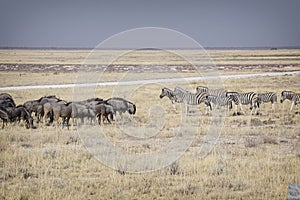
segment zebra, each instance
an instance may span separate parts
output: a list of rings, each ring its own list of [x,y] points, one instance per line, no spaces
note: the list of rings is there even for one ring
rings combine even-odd
[[[292,111],[293,107],[298,104],[300,103],[300,93],[296,93],[291,91],[282,91],[281,94],[281,98],[280,102],[283,103],[285,99],[287,99],[291,101],[291,106],[290,111]]]
[[[202,92],[192,93],[179,87],[175,87],[174,92],[175,98],[175,102],[180,103],[185,103],[186,105],[186,113],[188,113],[188,105],[198,105],[202,103],[205,103],[206,107],[207,108],[212,106],[209,103],[208,106],[205,102],[208,96],[206,92]],[[207,114],[207,110],[206,108],[206,112]]]
[[[207,102],[215,104],[217,107],[222,106],[226,106],[228,110],[228,111],[232,109],[232,98],[230,97],[221,97],[212,95],[208,95],[206,101],[206,105],[207,103]],[[210,105],[209,103],[208,106]]]
[[[293,95],[292,102],[291,106],[290,111],[292,111],[294,105],[298,105],[300,102],[300,93],[296,93]]]
[[[206,92],[208,95],[213,96],[222,97],[226,97],[227,90],[223,89],[209,89],[208,87],[202,86],[197,86],[196,89],[197,92]]]
[[[281,98],[280,102],[282,103],[287,99],[291,101],[292,101],[293,96],[295,93],[296,92],[288,91],[282,91],[281,94]]]
[[[187,105],[197,105],[203,102],[204,102],[206,106],[206,108],[211,107],[210,103],[205,103],[206,97],[207,99],[207,93],[202,92],[196,93],[192,93],[183,89],[179,87],[175,87],[174,91],[168,88],[164,87],[159,97],[162,99],[162,98],[166,96],[167,97],[170,99],[173,105],[173,106],[175,110],[175,103],[184,103],[186,104],[186,111],[188,111],[188,107]]]
[[[235,105],[235,112],[236,116],[238,114],[237,109],[238,111],[238,105],[239,105],[243,114],[245,114],[244,109],[243,111],[242,105],[246,105],[250,104],[251,115],[254,107],[255,111],[258,106],[257,103],[257,94],[253,92],[244,93],[232,92],[228,92],[227,91],[226,96],[231,98]]]
[[[275,111],[275,103],[277,103],[277,97],[276,93],[272,92],[265,92],[267,93],[263,93],[257,94],[257,103],[256,101],[258,108],[260,104],[264,103],[271,102],[272,106],[272,110]]]

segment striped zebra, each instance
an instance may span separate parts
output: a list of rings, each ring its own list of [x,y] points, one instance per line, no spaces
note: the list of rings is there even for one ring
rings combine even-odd
[[[222,107],[226,106],[228,110],[228,111],[232,109],[232,98],[230,97],[221,97],[217,96],[209,95],[206,100],[208,102],[211,104],[212,103],[218,108],[220,106],[224,106]]]
[[[272,110],[275,111],[275,103],[277,103],[277,95],[273,92],[265,92],[267,93],[263,93],[257,94],[257,106],[259,107],[260,104],[265,103],[271,102],[272,106]]]
[[[295,93],[296,92],[288,91],[282,91],[281,94],[281,98],[280,102],[282,103],[287,99],[291,101],[292,101],[293,96]]]
[[[205,101],[207,97],[207,93],[203,92],[192,93],[186,90],[179,87],[175,87],[174,92],[174,93],[176,97],[176,102],[180,103],[184,103],[188,105],[198,105],[203,102],[205,102]]]
[[[239,105],[243,114],[245,114],[244,109],[243,111],[242,105],[246,105],[250,104],[250,108],[251,112],[252,115],[252,111],[258,107],[257,102],[257,94],[253,92],[243,93],[232,92],[228,92],[227,91],[226,96],[231,98],[235,105],[235,114],[238,114],[238,105]]]
[[[208,87],[202,86],[197,86],[196,89],[197,93],[200,92],[206,92],[208,95],[213,96],[222,97],[226,97],[227,90],[223,89],[209,89]]]
[[[300,103],[300,93],[296,93],[291,91],[282,91],[281,94],[281,98],[280,102],[283,103],[285,99],[287,99],[291,101],[291,106],[290,111],[292,111],[293,107],[298,104]]]
[[[203,92],[192,93],[179,87],[175,87],[174,91],[175,97],[177,103],[184,103],[186,106],[186,113],[188,113],[188,105],[198,105],[205,102],[207,98],[207,93]],[[207,108],[208,108],[207,104],[205,104]],[[207,109],[206,110],[206,114],[207,113]]]
[[[291,106],[290,111],[292,111],[293,107],[294,106],[298,105],[300,102],[300,93],[296,93],[293,95],[292,102]]]

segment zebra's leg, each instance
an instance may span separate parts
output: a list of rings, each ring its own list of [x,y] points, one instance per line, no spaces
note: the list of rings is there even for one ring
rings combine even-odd
[[[206,115],[208,115],[211,110],[211,106],[209,105],[205,105],[205,111],[206,109],[205,114]]]
[[[250,112],[250,115],[252,115],[254,108],[252,108]]]
[[[209,114],[208,113],[208,109],[209,109],[208,105],[205,104],[205,115]]]
[[[292,100],[290,111],[291,112],[294,106],[295,102],[293,101]]]
[[[238,115],[238,105],[236,103],[234,107],[235,107],[234,110],[235,108],[234,115]]]
[[[243,113],[244,116],[246,114],[244,110],[243,109],[241,102],[239,105],[242,113]]]
[[[271,109],[272,113],[275,113],[275,102],[272,103],[272,108]]]
[[[189,107],[187,103],[186,106],[186,115],[189,115]]]
[[[260,114],[258,113],[259,109],[259,104],[257,103],[253,103],[252,105],[252,109],[255,111],[254,114],[256,115]],[[251,114],[252,112],[252,111],[251,109]]]
[[[176,110],[176,107],[175,102],[172,102],[173,109]]]

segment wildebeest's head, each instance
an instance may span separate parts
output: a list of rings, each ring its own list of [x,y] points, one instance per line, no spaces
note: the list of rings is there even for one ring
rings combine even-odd
[[[33,119],[31,116],[27,118],[26,121],[26,126],[25,126],[27,129],[32,128],[32,129],[36,129],[36,126],[33,125]]]
[[[130,114],[134,115],[136,112],[136,105],[132,103],[129,103],[129,106],[128,110],[129,114]]]

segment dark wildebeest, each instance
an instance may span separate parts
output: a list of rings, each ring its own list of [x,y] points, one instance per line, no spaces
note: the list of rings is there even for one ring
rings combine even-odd
[[[5,109],[10,107],[12,108],[16,106],[14,101],[12,97],[10,97],[12,96],[6,93],[1,93],[0,96],[0,107],[4,108]]]
[[[11,99],[5,99],[3,100],[4,99],[0,100],[0,107],[5,108],[11,108],[15,107],[15,104],[13,100]]]
[[[13,99],[12,96],[6,93],[1,93],[0,96],[0,100]]]
[[[63,119],[62,128],[64,128],[65,122],[69,131],[69,121],[72,116],[73,104],[72,102],[64,103],[56,102],[58,103],[53,103],[52,107],[52,111],[54,119],[57,123],[58,125],[58,119],[61,117]]]
[[[36,128],[33,125],[33,119],[30,114],[26,109],[24,106],[20,105],[14,108],[7,108],[6,110],[9,117],[11,121],[15,121],[20,122],[22,119],[25,123],[26,128]]]
[[[73,103],[73,113],[72,111],[73,125],[74,123],[74,118],[80,118],[81,120],[81,124],[85,123],[84,122],[84,119],[85,117],[90,119],[90,123],[92,124],[92,122],[95,117],[96,116],[94,111],[90,106],[83,104],[77,103]]]
[[[0,109],[0,118],[1,118],[3,122],[2,125],[2,130],[4,127],[4,123],[8,124],[6,123],[11,121],[10,120],[8,113],[6,112],[7,111],[1,108]]]
[[[41,99],[28,101],[23,104],[24,106],[28,111],[31,115],[34,111],[35,114],[36,119],[37,117],[37,122],[40,122],[42,117],[44,116],[44,109],[43,107],[45,103],[50,102],[56,102],[61,100],[56,97],[57,96],[51,95],[53,96],[46,96],[39,98]]]
[[[118,98],[117,97],[113,98],[110,98],[103,102],[106,104],[108,104],[112,106],[114,111],[114,114],[116,114],[116,112],[119,112],[120,115],[122,115],[122,113],[128,112],[129,114],[134,115],[136,112],[136,105],[131,102],[128,101],[122,98]]]
[[[67,102],[63,100],[56,101],[54,100],[49,100],[49,101],[44,103],[43,106],[44,119],[44,123],[45,125],[48,117],[50,118],[50,123],[54,122],[53,121],[53,106],[57,104],[62,105],[67,104]]]
[[[100,126],[101,124],[101,117],[103,122],[103,124],[105,119],[111,124],[111,120],[109,119],[113,120],[114,110],[112,106],[108,104],[103,103],[99,103],[94,106],[94,110],[97,117],[98,117],[98,122]],[[110,119],[109,118],[110,117]]]
[[[23,104],[23,106],[27,109],[30,114],[35,113],[35,116],[37,120],[37,123],[40,122],[40,119],[43,114],[43,104],[42,106],[38,100],[34,100],[32,101],[28,101]]]

